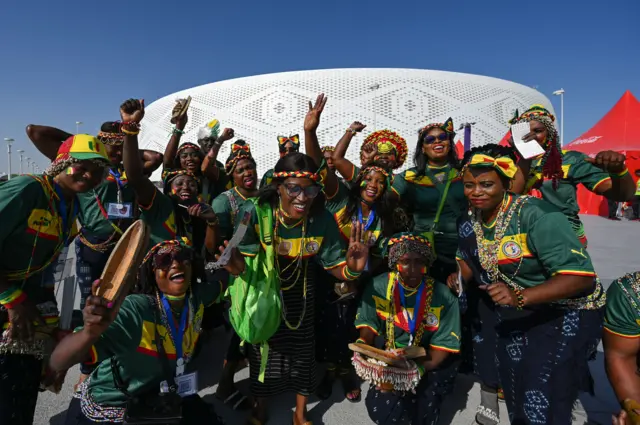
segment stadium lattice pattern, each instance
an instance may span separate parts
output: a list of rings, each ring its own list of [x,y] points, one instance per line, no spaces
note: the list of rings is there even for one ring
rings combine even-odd
[[[357,120],[367,124],[365,131],[354,139],[347,155],[354,163],[359,163],[359,148],[365,137],[374,130],[387,128],[398,132],[407,140],[412,158],[419,128],[430,122],[442,122],[451,115],[457,128],[461,122],[475,122],[472,131],[472,145],[500,142],[508,128],[507,123],[516,108],[522,111],[534,103],[542,104],[553,112],[551,102],[543,94],[529,87],[508,81],[489,77],[442,71],[402,69],[336,69],[269,74],[223,81],[192,88],[166,96],[149,105],[142,123],[141,147],[163,152],[171,132],[170,115],[176,99],[192,96],[188,122],[182,142],[195,142],[198,128],[215,117],[219,120],[222,128],[234,128],[236,137],[248,142],[257,161],[259,176],[276,163],[278,156],[276,136],[281,135],[300,134],[302,146],[304,142],[303,123],[309,100],[314,100],[319,93],[325,93],[329,99],[322,118],[318,134],[321,145],[335,145],[350,124]],[[229,152],[229,143],[225,143],[219,155],[219,160],[224,163]],[[410,158],[404,168],[413,164]],[[153,177],[159,181],[159,170]],[[463,135],[460,131],[456,137],[462,139]]]

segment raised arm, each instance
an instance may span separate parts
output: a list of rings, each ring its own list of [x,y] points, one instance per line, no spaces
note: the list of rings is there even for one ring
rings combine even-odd
[[[323,94],[319,94],[314,105],[309,100],[309,109],[304,121],[305,141],[305,146],[306,154],[312,158],[318,165],[322,164],[324,157],[320,146],[318,140],[316,132],[320,122],[320,118],[326,104],[327,99]],[[324,189],[325,195],[329,198],[333,197],[337,193],[338,187],[338,181],[333,171],[327,169],[327,173],[324,182]]]
[[[356,134],[361,132],[366,126],[366,125],[356,121],[351,124],[336,146],[333,155],[333,160],[336,170],[349,182],[353,177],[355,166],[352,162],[345,158],[346,153],[349,147],[351,141]]]
[[[73,135],[62,130],[53,127],[30,124],[26,128],[27,135],[39,152],[46,156],[49,160],[53,161],[57,155],[58,150],[61,144],[67,139]]]
[[[625,163],[626,157],[618,152],[610,151],[604,151],[597,154],[595,158],[586,158],[586,161],[609,173],[611,179],[600,184],[595,187],[594,192],[605,197],[610,200],[615,201],[628,201],[633,199],[635,192],[635,183]]]
[[[163,154],[155,151],[147,150],[140,150],[140,156],[143,162],[143,167],[145,175],[149,176],[161,166],[163,161]]]
[[[165,149],[163,161],[163,166],[165,169],[169,169],[173,168],[173,164],[175,160],[177,153],[178,148],[181,137],[184,133],[184,129],[188,121],[187,112],[181,116],[177,118],[175,128],[172,133],[171,137]],[[174,112],[182,107],[181,103],[177,103],[173,109]]]
[[[235,134],[233,129],[229,128],[225,128],[221,134],[212,145],[211,149],[206,155],[201,165],[201,171],[211,182],[219,180],[219,170],[216,163],[219,151],[224,142],[233,138]]]
[[[142,162],[140,158],[138,146],[138,126],[144,115],[144,100],[129,99],[122,104],[120,108],[121,117],[123,123],[122,128],[124,133],[123,162],[129,183],[136,193],[139,205],[149,206],[153,201],[157,189],[145,175]]]

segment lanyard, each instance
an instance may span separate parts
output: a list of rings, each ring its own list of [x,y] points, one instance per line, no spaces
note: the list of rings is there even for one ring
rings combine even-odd
[[[61,188],[57,183],[54,183],[55,190],[58,196],[59,200],[59,205],[60,213],[62,221],[62,235],[65,247],[69,245],[68,239],[70,231],[69,220],[69,216],[67,208],[67,203]],[[78,202],[73,202],[76,200],[72,201],[73,210],[73,214],[72,219],[75,219],[77,217],[79,208]]]
[[[118,170],[110,169],[109,172],[111,176],[113,176],[118,185],[119,188],[122,189],[124,185],[123,181],[121,179],[121,174]]]
[[[375,210],[371,209],[366,223],[363,230],[366,231],[370,228],[373,223],[375,219]],[[360,204],[358,207],[358,222],[363,225],[363,219],[362,208]]]
[[[413,337],[416,328],[417,320],[421,306],[419,305],[422,298],[422,293],[425,287],[424,280],[420,285],[418,290],[416,294],[416,302],[414,308],[413,315],[410,315],[406,306],[405,291],[403,286],[398,282],[398,288],[400,295],[400,299],[403,309],[403,311],[407,318],[407,322],[409,329],[410,336]]]
[[[183,339],[187,324],[187,318],[189,311],[189,301],[188,297],[185,297],[183,311],[180,320],[180,324],[178,329],[176,329],[176,324],[174,320],[170,304],[162,293],[161,297],[167,318],[169,327],[176,351],[176,360],[182,360]]]

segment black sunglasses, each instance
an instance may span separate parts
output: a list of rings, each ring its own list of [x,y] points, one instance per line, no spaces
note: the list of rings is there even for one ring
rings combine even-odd
[[[165,270],[170,268],[174,261],[181,263],[191,261],[193,257],[192,250],[187,248],[182,248],[178,249],[174,249],[170,251],[155,255],[153,260],[153,264],[154,268],[159,269]]]
[[[321,185],[313,184],[304,188],[298,185],[288,184],[283,184],[289,196],[295,198],[299,196],[303,191],[307,198],[316,198],[322,189]]]
[[[450,136],[446,133],[441,133],[436,137],[432,135],[428,135],[424,138],[424,142],[428,144],[432,144],[433,143],[437,140],[442,141],[448,141]]]

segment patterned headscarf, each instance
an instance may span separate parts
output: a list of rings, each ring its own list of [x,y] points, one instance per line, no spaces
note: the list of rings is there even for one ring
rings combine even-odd
[[[192,177],[199,185],[200,181],[196,175],[189,171],[182,169],[177,170],[163,170],[162,175],[165,191],[169,190],[172,181],[179,176],[184,175]]]
[[[110,161],[107,155],[105,146],[96,137],[85,134],[80,134],[68,138],[60,147],[56,157],[49,167],[45,172],[46,175],[55,176],[67,169],[73,164],[86,160],[92,161],[97,165],[103,168],[108,168],[110,165]]]
[[[250,146],[247,144],[239,144],[239,141],[231,145],[231,152],[225,164],[225,171],[227,175],[231,175],[237,164],[240,160],[244,159],[248,159],[256,163],[251,153]]]
[[[298,134],[287,137],[285,136],[278,136],[277,138],[280,152],[283,152],[287,143],[292,143],[293,145],[293,151],[298,153],[300,145],[299,136]]]
[[[419,135],[421,139],[432,129],[437,128],[442,130],[450,136],[449,138],[452,143],[454,138],[456,134],[454,130],[453,119],[450,117],[443,123],[432,123],[427,125],[419,130]]]
[[[544,125],[547,130],[549,137],[544,143],[545,153],[541,161],[543,176],[545,178],[551,179],[554,189],[557,189],[559,180],[563,177],[562,164],[562,149],[556,128],[554,124],[556,117],[541,105],[536,104],[520,115],[516,108],[513,119],[509,121],[511,125],[524,122],[538,121]]]
[[[176,250],[192,249],[181,240],[165,240],[153,246],[148,252],[145,256],[142,262],[140,267],[142,267],[150,261],[156,255],[157,255]]]
[[[417,253],[424,258],[427,267],[431,266],[434,260],[433,254],[429,243],[427,239],[419,234],[413,233],[401,233],[389,239],[388,244],[388,256],[389,258],[388,263],[390,270],[396,270],[397,263],[402,256],[410,252],[414,252]]]
[[[329,152],[335,152],[335,147],[331,146],[325,146],[321,148],[322,153]]]
[[[499,157],[495,157],[482,153],[475,153],[470,159],[462,171],[462,174],[469,167],[491,168],[508,179],[513,179],[517,173],[518,169],[513,160],[507,156]]]
[[[192,143],[188,142],[179,146],[177,150],[177,154],[175,155],[180,155],[181,152],[187,149],[192,149],[197,152],[197,153],[202,154],[202,150],[199,145]]]
[[[406,140],[397,133],[387,129],[373,132],[365,139],[361,147],[361,154],[363,153],[366,146],[370,145],[374,145],[379,153],[388,153],[394,150],[396,154],[396,165],[394,169],[400,168],[406,160],[408,151]]]
[[[369,165],[362,168],[359,173],[355,180],[364,181],[364,176],[373,171],[378,172],[384,175],[386,184],[386,190],[392,186],[394,177],[392,173],[381,167],[376,165]]]
[[[318,183],[322,180],[320,174],[306,171],[285,171],[281,172],[274,172],[273,177],[275,179],[298,178],[307,178],[311,180],[316,183]]]

